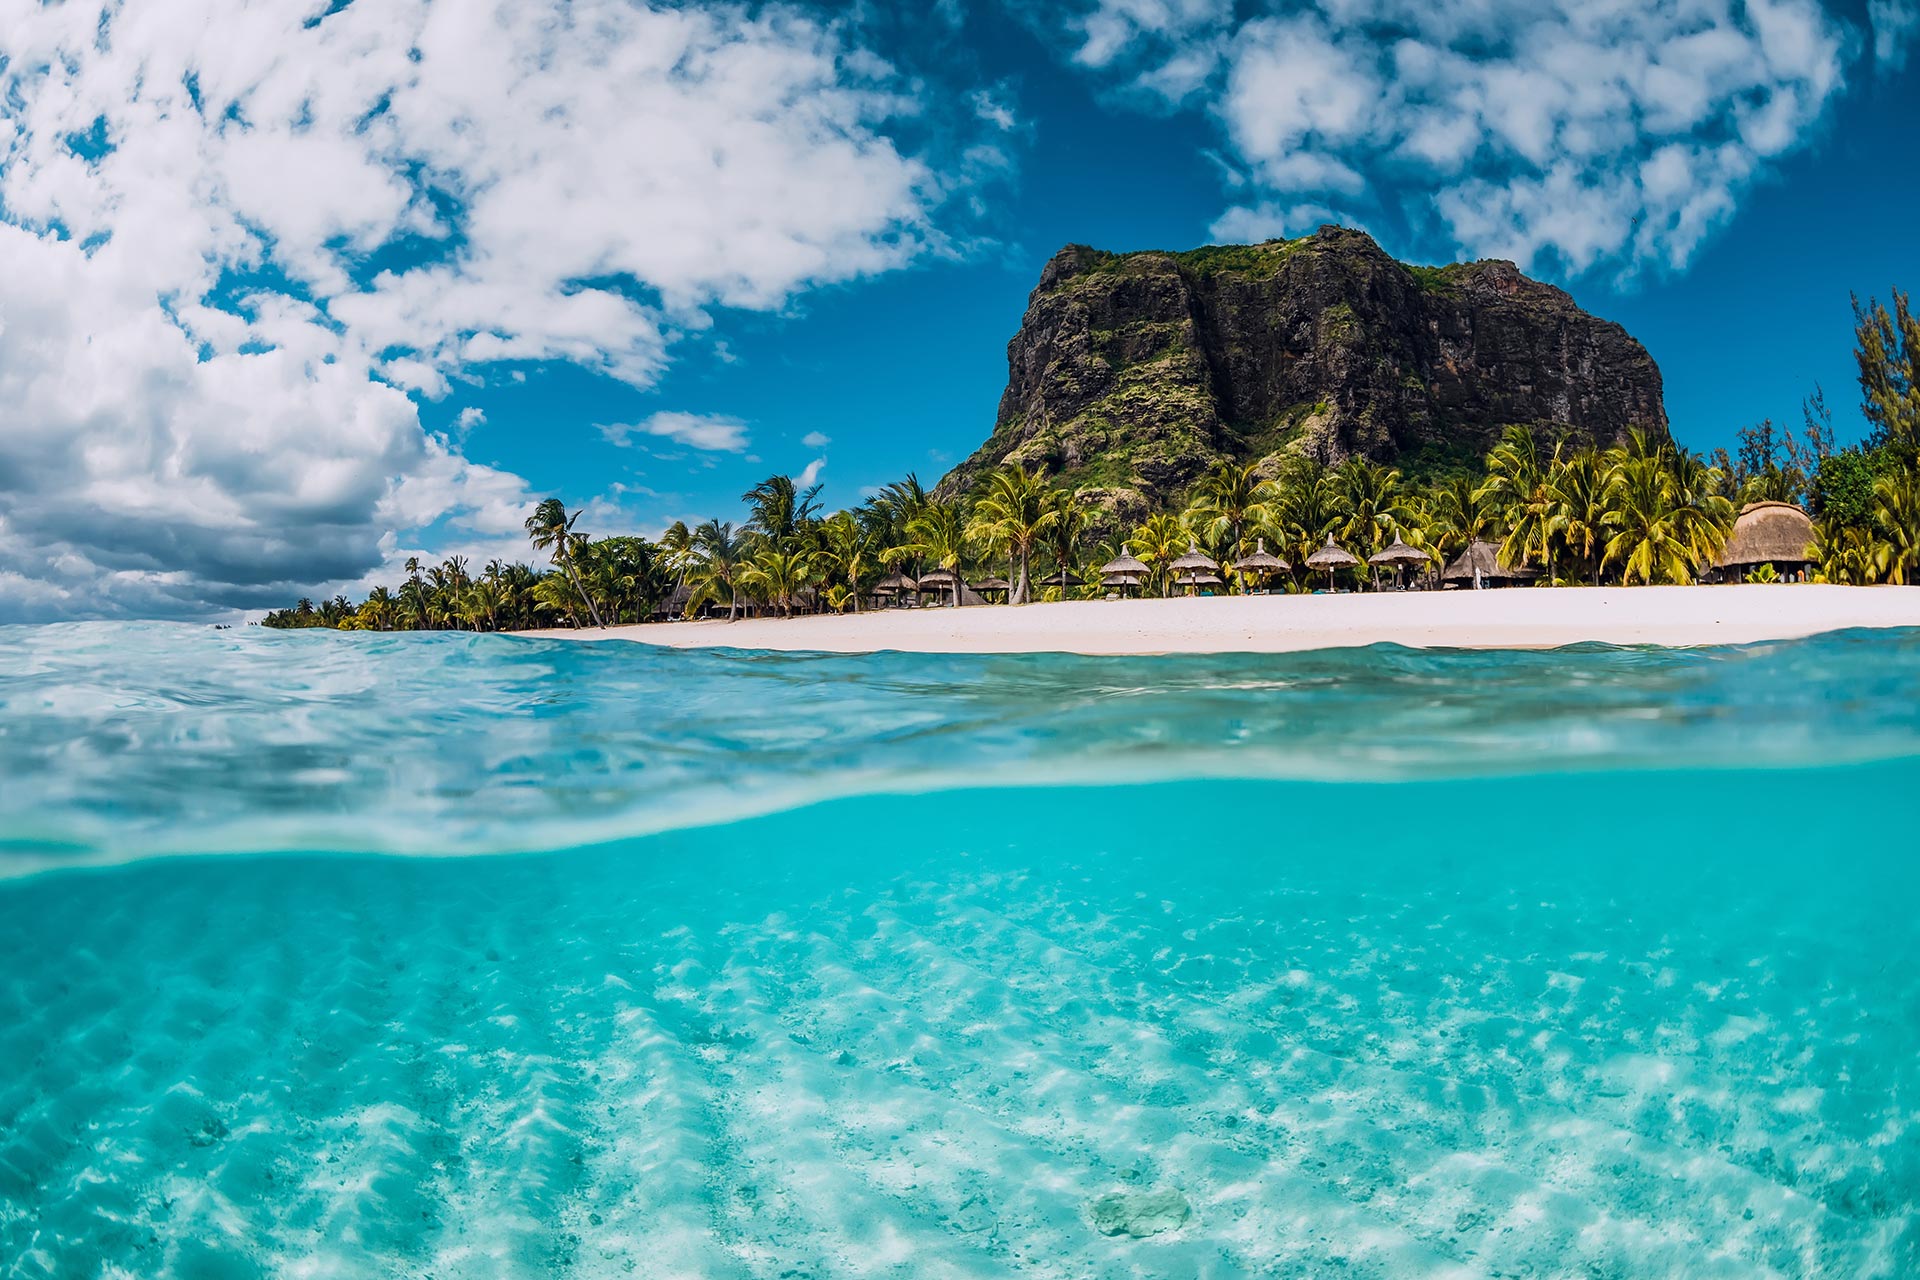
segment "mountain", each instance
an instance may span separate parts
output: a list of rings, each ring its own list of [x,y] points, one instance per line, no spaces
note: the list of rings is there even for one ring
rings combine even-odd
[[[987,468],[1021,462],[1128,513],[1177,499],[1196,477],[1224,459],[1275,461],[1289,450],[1332,463],[1359,453],[1421,475],[1479,459],[1509,423],[1533,424],[1545,440],[1612,443],[1635,427],[1666,433],[1660,372],[1648,352],[1621,327],[1583,312],[1562,290],[1530,279],[1504,260],[1419,268],[1396,261],[1362,232],[1327,225],[1311,236],[1254,245],[1120,254],[1070,244],[1048,262],[1009,349],[1009,379],[991,438],[940,483],[943,493],[964,492]]]

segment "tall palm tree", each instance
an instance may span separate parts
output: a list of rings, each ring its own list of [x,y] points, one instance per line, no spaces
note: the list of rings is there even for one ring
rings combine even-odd
[[[791,475],[774,475],[756,484],[743,495],[741,500],[750,507],[750,515],[745,528],[775,543],[785,545],[802,533],[817,516],[819,484],[800,491]]]
[[[843,510],[826,519],[820,527],[822,545],[817,566],[844,588],[847,601],[853,612],[859,613],[863,581],[871,570],[882,544],[878,522]]]
[[[1542,455],[1533,431],[1525,425],[1508,426],[1499,444],[1487,455],[1488,476],[1479,489],[1478,497],[1491,501],[1502,511],[1508,531],[1499,556],[1507,564],[1519,566],[1535,560],[1552,575],[1552,518],[1554,503],[1551,481],[1559,461],[1558,445],[1551,456]]]
[[[1608,487],[1607,526],[1614,531],[1603,552],[1604,563],[1618,566],[1625,583],[1637,578],[1645,584],[1687,582],[1694,566],[1693,553],[1684,531],[1674,519],[1671,477],[1658,456],[1624,457],[1613,468]]]
[[[1398,470],[1355,455],[1330,472],[1327,479],[1343,517],[1339,531],[1342,541],[1358,553],[1363,560],[1379,550],[1398,535],[1402,522],[1402,477]]]
[[[686,606],[690,617],[705,601],[725,599],[728,605],[728,622],[734,621],[738,616],[739,592],[739,575],[746,562],[750,548],[750,538],[742,531],[737,531],[731,523],[709,519],[692,532],[695,559],[687,584],[693,589]]]
[[[1274,494],[1274,487],[1258,473],[1257,464],[1239,464],[1224,462],[1197,481],[1187,515],[1196,529],[1205,527],[1216,541],[1224,535],[1230,536],[1231,555],[1236,558],[1245,553],[1245,533],[1268,515],[1268,503]]]
[[[1050,492],[1049,499],[1056,512],[1056,517],[1045,538],[1046,545],[1053,555],[1060,573],[1063,598],[1066,587],[1066,577],[1080,543],[1092,522],[1090,514],[1075,492],[1061,489]],[[1089,584],[1097,585],[1097,575],[1083,575]],[[1113,557],[1104,555],[1096,564],[1101,564]]]
[[[563,503],[557,497],[541,501],[524,524],[536,551],[551,551],[552,562],[559,565],[582,599],[595,626],[602,626],[598,610],[581,581],[573,562],[572,549],[580,537],[572,531],[580,513],[568,514]]]
[[[1724,495],[1725,476],[1692,452],[1669,445],[1666,454],[1666,467],[1669,479],[1669,501],[1675,526],[1692,562],[1691,573],[1695,576],[1718,559],[1737,515],[1732,501]]]
[[[1608,471],[1598,453],[1590,448],[1575,452],[1554,471],[1550,484],[1552,504],[1547,523],[1548,536],[1566,549],[1595,586],[1599,583],[1602,559],[1601,552],[1607,536]]]
[[[976,502],[968,528],[969,536],[981,544],[1005,552],[1014,564],[1015,578],[1008,601],[1016,606],[1027,602],[1033,549],[1059,519],[1059,509],[1038,477],[1017,464],[996,469],[990,476],[984,493]]]
[[[1170,513],[1161,512],[1152,516],[1138,528],[1128,541],[1128,545],[1135,555],[1150,568],[1152,582],[1159,584],[1163,596],[1171,596],[1174,576],[1170,572],[1171,562],[1187,551],[1192,539],[1191,531]]]
[[[965,516],[958,502],[930,500],[908,522],[906,532],[911,541],[894,549],[895,553],[925,557],[953,575],[952,602],[956,607],[961,603],[961,570],[968,552],[969,538]]]
[[[1254,526],[1301,573],[1304,562],[1342,522],[1342,515],[1328,471],[1312,458],[1298,457],[1287,460],[1274,480],[1271,495],[1264,504],[1266,516]]]

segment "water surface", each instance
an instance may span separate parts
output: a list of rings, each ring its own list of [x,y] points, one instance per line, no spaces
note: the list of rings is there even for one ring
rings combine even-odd
[[[91,626],[0,630],[0,1276],[1903,1276],[1920,1272],[1920,879],[1909,813],[1920,775],[1920,636],[1879,633],[1726,650],[1444,654],[1381,649],[1314,655],[1157,659],[748,656],[464,637],[373,637]],[[1177,1228],[1139,1239],[1099,1231],[1101,1198],[1170,1191],[1189,1209]]]

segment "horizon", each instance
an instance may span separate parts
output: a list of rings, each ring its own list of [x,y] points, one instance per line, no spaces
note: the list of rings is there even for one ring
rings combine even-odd
[[[590,3],[571,7],[323,3],[273,10],[210,0],[173,27],[106,6],[35,10],[0,49],[0,386],[11,390],[0,440],[0,622],[92,617],[223,619],[395,579],[408,555],[527,558],[524,513],[557,495],[597,534],[656,534],[675,519],[735,518],[741,493],[771,471],[819,481],[829,510],[912,471],[934,481],[990,434],[1011,339],[1042,264],[1065,242],[1130,253],[1308,235],[1323,221],[1358,227],[1404,262],[1507,258],[1645,344],[1661,371],[1674,439],[1705,454],[1764,417],[1797,430],[1802,398],[1822,387],[1844,443],[1861,437],[1850,304],[1920,281],[1910,121],[1920,116],[1914,4],[1795,1],[1585,19],[1553,8],[1379,5],[1366,22],[1349,6],[944,3],[927,23],[905,8]]]

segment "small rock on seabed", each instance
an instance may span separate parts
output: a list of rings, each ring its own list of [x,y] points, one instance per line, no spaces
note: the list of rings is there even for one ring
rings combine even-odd
[[[1138,1193],[1114,1192],[1101,1196],[1091,1204],[1091,1220],[1097,1231],[1106,1236],[1125,1235],[1134,1239],[1142,1239],[1178,1229],[1187,1222],[1191,1214],[1189,1203],[1178,1190],[1168,1190]]]

